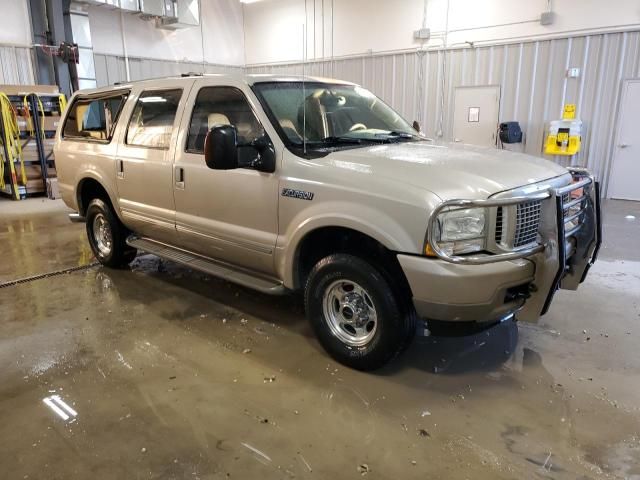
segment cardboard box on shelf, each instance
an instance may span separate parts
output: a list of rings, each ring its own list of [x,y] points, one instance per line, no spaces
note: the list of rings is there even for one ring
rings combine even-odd
[[[47,95],[55,95],[59,94],[59,87],[56,85],[0,85],[0,91],[8,95],[21,95],[23,96],[32,93]]]
[[[45,116],[44,121],[44,127],[45,131],[56,131],[60,122],[61,117],[59,116]]]
[[[45,193],[45,187],[43,183],[42,178],[37,178],[35,179],[27,179],[26,188],[26,194],[30,196],[36,194]]]

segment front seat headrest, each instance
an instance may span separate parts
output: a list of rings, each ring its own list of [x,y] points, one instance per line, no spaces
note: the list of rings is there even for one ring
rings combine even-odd
[[[215,126],[222,125],[230,125],[229,119],[226,115],[219,113],[210,113],[207,120],[209,130]]]

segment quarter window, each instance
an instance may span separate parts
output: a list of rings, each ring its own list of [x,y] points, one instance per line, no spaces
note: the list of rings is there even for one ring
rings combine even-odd
[[[110,141],[113,134],[119,113],[127,98],[128,93],[99,98],[78,98],[73,104],[66,119],[63,131],[63,138],[69,138],[91,139],[99,141]]]
[[[236,127],[238,135],[238,144],[247,144],[264,135],[264,129],[252,110],[244,95],[239,89],[232,87],[205,87],[200,90],[197,96],[189,129],[187,144],[187,151],[194,153],[203,153],[205,139],[209,130],[217,125],[231,125]]]
[[[153,91],[143,92],[138,99],[130,120],[126,137],[126,143],[130,145],[167,149],[169,145],[178,106],[182,93],[180,89],[175,90]]]

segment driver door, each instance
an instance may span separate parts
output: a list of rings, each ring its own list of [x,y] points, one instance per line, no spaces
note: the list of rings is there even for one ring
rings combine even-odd
[[[238,131],[238,143],[248,143],[264,134],[264,128],[255,113],[255,109],[241,89],[230,86],[211,86],[200,80],[192,89],[185,114],[175,159],[173,184],[176,213],[176,227],[180,244],[196,253],[268,274],[275,273],[273,256],[277,237],[278,179],[276,174],[263,172],[251,168],[251,149],[239,149],[246,152],[239,160],[240,168],[229,170],[214,170],[207,167],[204,156],[204,143],[207,132],[215,125],[234,125]]]

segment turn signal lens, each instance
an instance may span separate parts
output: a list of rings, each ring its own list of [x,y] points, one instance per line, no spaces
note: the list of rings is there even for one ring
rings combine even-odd
[[[433,257],[437,257],[436,253],[435,252],[429,243],[427,243],[425,247],[425,255],[428,256]]]

